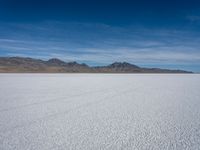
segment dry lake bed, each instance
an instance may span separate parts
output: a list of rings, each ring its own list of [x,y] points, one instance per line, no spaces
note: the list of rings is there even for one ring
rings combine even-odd
[[[116,150],[120,149],[157,150],[171,149],[182,150],[196,150],[200,149],[200,75],[196,74],[0,74],[0,150],[68,150],[72,149],[77,150]]]

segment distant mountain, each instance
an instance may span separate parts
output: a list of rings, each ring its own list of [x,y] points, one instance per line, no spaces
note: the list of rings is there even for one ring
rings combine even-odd
[[[19,57],[0,57],[0,73],[192,73],[192,72],[181,70],[174,70],[155,68],[144,68],[125,62],[116,62],[107,66],[91,67],[85,64],[80,64],[76,62],[65,62],[59,59],[55,58],[50,59],[46,61],[38,59]]]
[[[167,69],[153,68],[144,68],[125,62],[116,62],[107,66],[97,67],[94,68],[97,70],[99,71],[97,72],[112,73],[192,73],[192,72],[181,70],[171,70]]]
[[[107,66],[96,67],[94,68],[100,72],[104,72],[107,73],[105,72],[112,73],[137,73],[141,72],[141,69],[143,69],[135,65],[127,63],[128,62],[122,62],[124,63],[118,62],[116,62]]]
[[[18,57],[0,57],[0,72],[4,73],[8,72],[19,73],[17,72],[27,73],[31,72],[36,73],[63,73],[67,72],[71,73],[76,72],[90,72],[91,68],[88,66],[84,64],[79,64],[75,62],[71,62],[67,63],[56,58],[50,59],[48,61],[44,61],[39,59],[28,58]]]

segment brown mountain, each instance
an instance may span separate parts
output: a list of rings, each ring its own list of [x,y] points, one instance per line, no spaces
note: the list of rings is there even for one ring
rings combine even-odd
[[[26,73],[56,73],[75,72],[90,72],[91,68],[84,64],[79,64],[75,62],[71,62],[67,63],[56,58],[50,59],[48,61],[44,61],[39,59],[28,58],[18,57],[0,57],[0,72],[5,73],[13,72],[14,73],[21,73],[19,72]]]
[[[38,59],[19,57],[0,57],[0,73],[193,73],[188,71],[178,70],[161,69],[157,68],[142,68],[138,66],[125,62],[116,62],[107,66],[91,67],[85,64],[80,64],[76,62],[65,62],[56,58],[48,59],[50,60],[46,61]]]

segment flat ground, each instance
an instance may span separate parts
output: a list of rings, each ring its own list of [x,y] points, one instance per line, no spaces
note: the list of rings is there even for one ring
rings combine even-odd
[[[176,74],[119,74],[0,74],[0,150],[60,150],[75,149],[79,150],[114,149],[112,150],[123,149],[137,149],[141,150],[152,149],[181,149],[200,149],[200,75],[192,74],[184,74],[180,75]]]

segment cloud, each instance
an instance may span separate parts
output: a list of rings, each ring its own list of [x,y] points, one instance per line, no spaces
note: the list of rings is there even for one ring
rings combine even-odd
[[[46,59],[50,58],[55,57],[62,59],[66,61],[91,62],[89,63],[99,65],[104,65],[117,61],[126,61],[131,63],[140,64],[158,64],[156,65],[163,64],[194,64],[198,64],[200,61],[200,52],[182,52],[164,51],[152,49],[125,49],[121,48],[114,51],[111,49],[94,49],[90,48],[92,49],[85,49],[79,50],[83,53],[74,53],[69,51],[65,51],[58,53],[45,51],[36,53],[31,51],[31,52],[24,53],[20,54],[16,53],[10,53],[10,55],[26,56],[39,58]]]
[[[192,21],[192,22],[196,21],[200,21],[200,16],[196,15],[189,15],[185,17],[187,18],[185,19]]]
[[[199,51],[200,43],[200,33],[195,31],[176,30],[164,29],[157,29],[137,28],[132,26],[120,27],[112,26],[104,24],[82,23],[75,23],[77,22],[69,23],[52,21],[50,22],[43,22],[32,24],[5,23],[0,26],[0,55],[11,55],[26,56],[47,59],[51,57],[57,57],[67,61],[89,62],[91,64],[107,64],[116,61],[127,61],[132,63],[145,64],[151,63],[158,64],[196,64],[200,63],[200,49]]]

